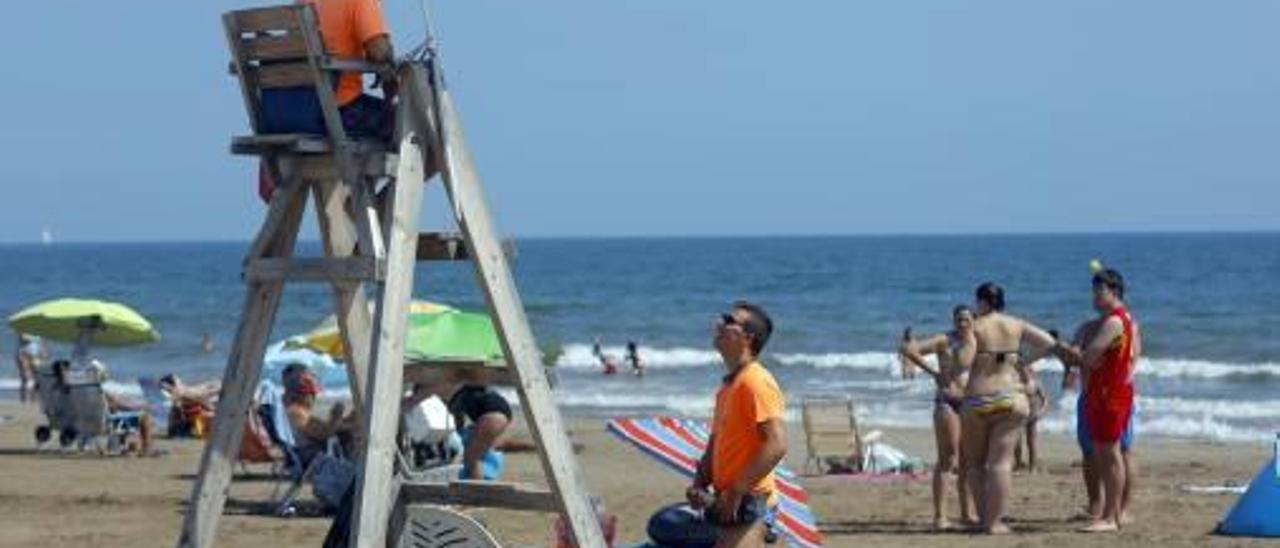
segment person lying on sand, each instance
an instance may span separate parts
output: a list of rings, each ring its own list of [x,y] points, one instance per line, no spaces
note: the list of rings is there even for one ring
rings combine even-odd
[[[202,439],[215,413],[215,407],[220,391],[220,382],[212,381],[195,385],[186,385],[177,375],[169,374],[159,379],[158,386],[170,397],[171,403],[169,418],[169,433],[171,437],[184,434]]]

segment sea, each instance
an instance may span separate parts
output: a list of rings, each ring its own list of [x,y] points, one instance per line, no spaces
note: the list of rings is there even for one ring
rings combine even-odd
[[[1095,257],[1126,276],[1130,308],[1143,328],[1145,355],[1138,368],[1138,434],[1236,443],[1268,443],[1280,429],[1280,233],[1193,234],[517,239],[513,270],[536,337],[552,366],[558,401],[567,411],[595,417],[657,413],[707,417],[723,370],[711,344],[714,320],[738,298],[759,303],[771,313],[777,328],[762,359],[777,377],[794,408],[805,397],[838,396],[853,398],[862,422],[884,428],[929,426],[934,388],[926,375],[902,379],[894,350],[905,327],[920,335],[947,330],[952,306],[972,302],[972,288],[989,279],[1005,286],[1009,312],[1066,333],[1092,316],[1088,264]],[[151,320],[162,336],[160,342],[137,348],[95,349],[95,355],[108,364],[116,390],[137,392],[134,378],[174,373],[193,380],[220,378],[245,296],[240,274],[245,242],[184,243],[0,245],[0,311],[7,315],[40,300],[68,296],[114,300],[129,304]],[[470,263],[422,263],[415,274],[415,297],[474,311],[485,309]],[[278,340],[307,331],[332,311],[332,295],[324,285],[295,285],[286,290],[272,339]],[[1060,389],[1061,365],[1051,360],[1039,364],[1052,406],[1040,426],[1047,431],[1073,431],[1074,393]],[[609,353],[621,358],[626,342],[635,340],[648,367],[646,376],[603,375],[590,347],[598,339]],[[0,392],[11,398],[17,385],[15,369],[4,368]],[[17,338],[0,336],[0,353],[12,357]],[[319,254],[317,242],[301,242],[298,254]],[[215,342],[213,352],[203,353],[200,339],[207,332]],[[69,354],[69,346],[53,344],[54,356]]]

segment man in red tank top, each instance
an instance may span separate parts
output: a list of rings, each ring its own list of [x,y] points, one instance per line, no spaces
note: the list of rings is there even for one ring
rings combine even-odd
[[[1084,400],[1084,415],[1094,447],[1094,454],[1091,464],[1104,482],[1104,506],[1102,515],[1082,530],[1086,532],[1117,531],[1126,517],[1124,513],[1130,488],[1132,467],[1129,454],[1123,450],[1121,441],[1134,409],[1134,375],[1141,342],[1137,327],[1124,302],[1124,281],[1120,273],[1111,268],[1095,273],[1092,282],[1094,308],[1102,315],[1097,332],[1083,350],[1083,363],[1087,384]]]

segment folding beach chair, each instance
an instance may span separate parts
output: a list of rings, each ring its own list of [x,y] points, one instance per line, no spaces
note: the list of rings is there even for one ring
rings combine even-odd
[[[158,379],[154,377],[139,377],[137,381],[157,430],[167,432],[170,438],[175,433],[170,430],[170,421],[172,410],[172,404],[168,395],[160,386]]]
[[[283,456],[280,468],[284,480],[277,483],[272,495],[276,515],[289,517],[297,514],[296,500],[302,488],[314,478],[321,467],[342,465],[351,466],[354,474],[354,468],[345,458],[336,439],[328,440],[325,451],[309,457],[302,454],[298,449],[292,429],[285,414],[283,402],[274,385],[264,381],[259,388],[256,412],[271,441]],[[338,501],[334,498],[324,501],[327,507],[335,507]]]
[[[868,456],[871,452],[871,447],[882,435],[880,431],[872,431],[865,436],[861,434],[851,398],[829,398],[807,398],[801,401],[803,425],[806,443],[806,459],[803,471],[808,474],[824,474],[834,470],[842,472],[862,472],[866,468]]]

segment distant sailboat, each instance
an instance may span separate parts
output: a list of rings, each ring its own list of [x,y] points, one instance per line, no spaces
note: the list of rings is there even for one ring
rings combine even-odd
[[[41,237],[41,241],[43,245],[48,246],[53,244],[53,233],[51,229],[47,227],[42,229]]]

